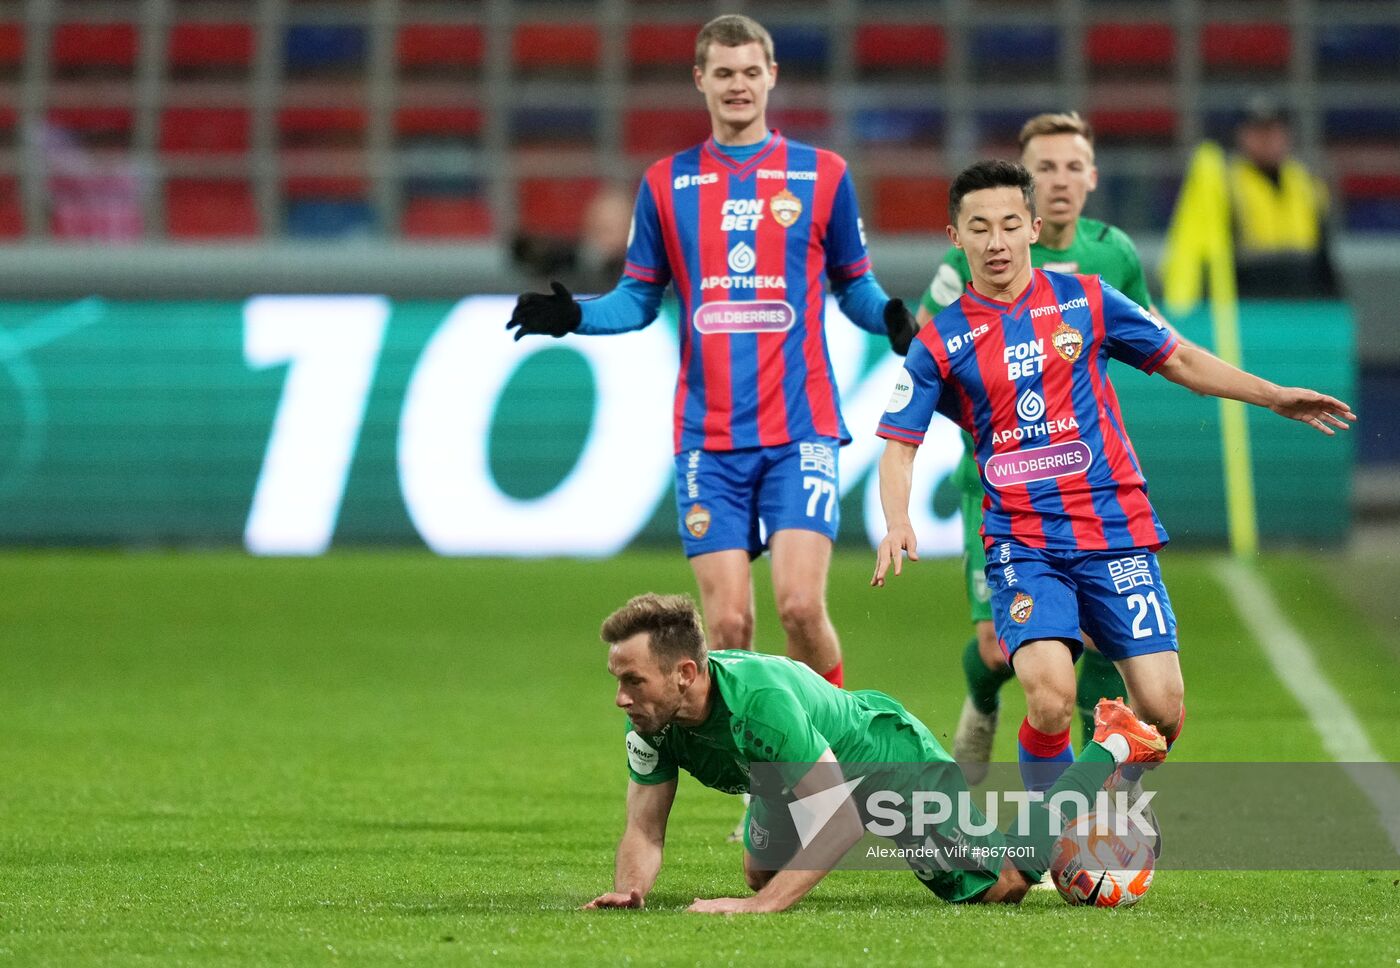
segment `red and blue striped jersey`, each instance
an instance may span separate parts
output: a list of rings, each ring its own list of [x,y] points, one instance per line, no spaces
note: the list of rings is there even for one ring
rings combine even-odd
[[[1178,339],[1152,315],[1096,276],[1064,274],[1036,269],[1027,290],[1009,304],[984,297],[971,288],[920,330],[877,433],[882,437],[919,445],[936,409],[972,434],[985,488],[983,536],[987,546],[1006,538],[1031,547],[1065,550],[1158,548],[1169,540],[1148,499],[1145,478],[1125,428],[1108,371],[1109,359],[1117,359],[1151,374],[1179,347]]]
[[[680,303],[680,365],[674,401],[675,450],[726,450],[780,445],[820,435],[849,442],[824,333],[825,275],[835,283],[858,278],[870,269],[853,185],[841,156],[785,139],[775,131],[766,147],[742,165],[725,156],[711,140],[653,164],[646,173],[638,195],[625,273],[647,284],[672,282]]]

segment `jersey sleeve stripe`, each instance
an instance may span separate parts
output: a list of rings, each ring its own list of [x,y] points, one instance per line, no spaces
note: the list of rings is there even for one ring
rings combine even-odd
[[[1145,362],[1141,368],[1144,372],[1150,375],[1156,372],[1174,353],[1180,345],[1180,341],[1169,333],[1167,341],[1150,357]]]
[[[663,284],[666,280],[663,270],[643,266],[628,260],[624,269],[625,274],[640,281],[653,284]]]
[[[871,259],[867,256],[855,262],[844,266],[835,267],[829,270],[830,277],[839,281],[845,281],[857,278],[869,272],[871,268]]]
[[[921,445],[924,440],[924,434],[880,422],[877,428],[876,435],[881,438],[892,439],[915,445]]]

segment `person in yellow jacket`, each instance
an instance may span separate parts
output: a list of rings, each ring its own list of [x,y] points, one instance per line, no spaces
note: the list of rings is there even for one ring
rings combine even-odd
[[[1327,222],[1328,197],[1325,185],[1291,154],[1292,138],[1288,119],[1276,104],[1256,99],[1236,129],[1235,152],[1229,160],[1227,173],[1239,293],[1245,298],[1335,298],[1341,295],[1330,255]]]

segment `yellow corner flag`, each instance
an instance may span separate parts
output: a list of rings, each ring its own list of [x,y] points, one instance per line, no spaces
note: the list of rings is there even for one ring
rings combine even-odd
[[[1242,366],[1237,288],[1233,253],[1229,189],[1225,152],[1216,144],[1207,140],[1199,146],[1188,169],[1168,231],[1162,269],[1164,302],[1172,315],[1188,313],[1201,301],[1204,286],[1208,290],[1216,355],[1235,366]],[[1220,399],[1221,437],[1230,545],[1237,557],[1251,558],[1257,551],[1258,539],[1251,457],[1245,405],[1237,401]]]

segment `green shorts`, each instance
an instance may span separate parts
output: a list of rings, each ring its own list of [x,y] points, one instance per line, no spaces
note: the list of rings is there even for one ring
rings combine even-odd
[[[1005,845],[1004,837],[998,830],[983,836],[962,835],[941,825],[929,839],[917,840],[910,835],[892,839],[895,846],[909,850],[922,849],[927,857],[929,844],[938,844],[943,852],[955,844],[960,845],[949,854],[964,859],[954,863],[964,866],[941,866],[912,854],[904,859],[913,873],[935,895],[950,903],[972,902],[997,882]],[[786,803],[778,800],[754,797],[750,802],[745,821],[745,847],[759,869],[780,871],[800,848],[800,840]],[[954,763],[930,763],[935,773],[925,781],[955,795],[967,789],[961,771]],[[982,868],[969,858],[985,857]]]

